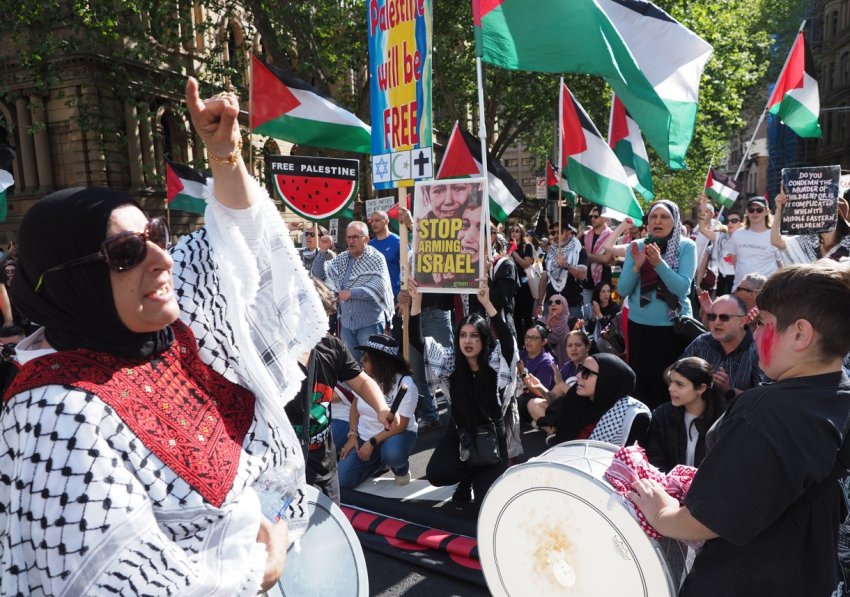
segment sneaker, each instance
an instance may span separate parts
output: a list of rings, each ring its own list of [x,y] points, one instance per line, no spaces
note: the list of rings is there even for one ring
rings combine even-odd
[[[398,486],[404,486],[410,483],[411,479],[410,473],[409,472],[404,475],[395,475],[394,483]]]
[[[419,432],[426,432],[440,428],[442,424],[439,419],[427,420],[429,419],[420,419],[417,423]]]
[[[472,502],[472,489],[470,481],[461,481],[457,486],[451,498],[451,502],[456,505],[466,505]]]

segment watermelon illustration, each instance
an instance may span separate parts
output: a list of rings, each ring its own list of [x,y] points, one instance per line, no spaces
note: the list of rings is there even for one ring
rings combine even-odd
[[[338,214],[350,204],[357,195],[359,188],[359,161],[351,159],[323,158],[303,156],[269,156],[269,162],[272,181],[278,195],[286,205],[301,216],[311,221],[319,221],[331,218]]]

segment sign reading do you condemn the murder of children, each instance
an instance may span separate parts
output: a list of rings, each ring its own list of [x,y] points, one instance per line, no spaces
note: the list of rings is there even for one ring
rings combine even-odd
[[[433,177],[432,130],[432,0],[369,0],[367,24],[371,80],[372,182],[375,189],[388,189],[412,185],[414,180],[424,180]]]

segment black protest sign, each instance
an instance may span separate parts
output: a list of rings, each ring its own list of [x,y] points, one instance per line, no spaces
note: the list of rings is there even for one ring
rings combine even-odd
[[[813,234],[832,230],[836,227],[837,217],[837,202],[839,190],[840,165],[782,169],[782,179],[788,201],[782,212],[781,233],[787,235],[796,235]]]

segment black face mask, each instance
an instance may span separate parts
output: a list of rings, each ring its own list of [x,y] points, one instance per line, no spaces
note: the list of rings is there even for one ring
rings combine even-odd
[[[115,307],[108,267],[104,262],[93,262],[53,272],[46,276],[38,293],[35,288],[42,273],[55,266],[98,251],[105,238],[110,215],[117,207],[136,204],[127,196],[105,188],[72,188],[50,194],[38,201],[25,215],[19,231],[19,254],[18,269],[11,288],[11,298],[20,311],[33,322],[44,326],[47,340],[55,350],[91,349],[127,358],[143,358],[158,354],[169,347],[174,337],[169,326],[154,333],[133,333],[122,323]]]

